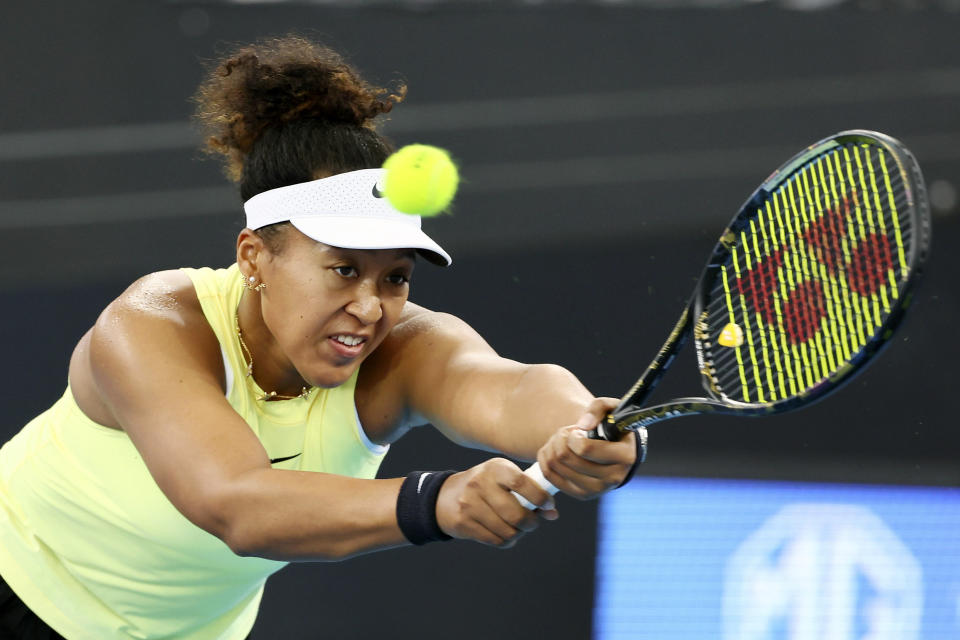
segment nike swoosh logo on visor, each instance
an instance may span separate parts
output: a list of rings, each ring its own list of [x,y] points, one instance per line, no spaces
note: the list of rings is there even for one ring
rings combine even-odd
[[[385,194],[378,188],[378,184],[374,183],[372,190],[372,193],[373,197],[377,198],[381,198],[385,197]]]
[[[294,455],[290,456],[273,459],[270,459],[270,464],[274,464],[290,460],[299,456],[302,453],[299,453]]]

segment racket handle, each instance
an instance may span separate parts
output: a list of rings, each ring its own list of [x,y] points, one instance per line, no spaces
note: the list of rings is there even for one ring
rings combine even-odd
[[[613,426],[612,421],[604,420],[599,424],[597,428],[589,430],[586,436],[590,439],[615,440],[619,439],[620,435]],[[539,484],[541,487],[552,495],[555,495],[559,490],[546,479],[542,472],[538,463],[535,463],[523,472]],[[530,510],[536,510],[538,507],[516,492],[511,492],[521,505]]]
[[[541,487],[552,495],[555,495],[559,490],[546,479],[542,472],[538,463],[535,463],[523,472],[540,485]],[[538,507],[516,492],[511,492],[515,498],[519,501],[521,505],[529,510],[536,510]]]
[[[596,428],[590,430],[587,434],[588,439],[599,439],[609,441],[615,441],[620,439],[623,435],[615,428],[613,419],[609,415],[604,420],[600,422]]]

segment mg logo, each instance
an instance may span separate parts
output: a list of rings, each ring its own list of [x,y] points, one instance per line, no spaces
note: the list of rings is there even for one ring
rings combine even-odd
[[[923,600],[921,567],[912,553],[882,521],[867,508],[853,505],[795,504],[786,507],[766,521],[739,546],[727,563],[723,598],[724,640],[919,640]]]

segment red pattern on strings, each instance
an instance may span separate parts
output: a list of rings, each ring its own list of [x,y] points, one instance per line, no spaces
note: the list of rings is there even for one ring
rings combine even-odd
[[[841,206],[834,209],[827,209],[825,213],[811,224],[801,237],[813,251],[817,261],[825,265],[832,276],[835,274],[843,258],[842,242],[847,232],[846,220],[850,210],[848,198],[844,197]]]
[[[843,243],[848,233],[847,222],[851,213],[851,200],[856,204],[856,192],[851,192],[836,208],[829,208],[799,236],[812,252],[814,260],[824,265],[832,276],[843,269],[851,289],[862,295],[871,295],[881,288],[886,273],[892,266],[892,256],[888,240],[883,234],[870,233],[853,248],[849,261],[844,258]],[[782,326],[790,343],[795,344],[808,341],[820,331],[823,318],[827,315],[827,303],[823,285],[818,281],[809,279],[798,283],[781,302]],[[778,270],[783,266],[785,247],[780,247],[757,262],[748,272],[737,279],[737,285],[740,292],[767,324],[779,324],[775,306],[775,296],[779,288]]]
[[[784,329],[792,344],[808,341],[820,331],[822,319],[826,316],[826,301],[822,285],[819,281],[805,280],[789,293],[789,297],[783,306]]]
[[[892,267],[892,257],[889,243],[884,235],[872,232],[863,239],[852,253],[850,261],[847,266],[847,278],[850,288],[862,295],[868,296],[877,292],[882,285],[885,275]]]
[[[774,295],[778,287],[777,271],[781,268],[783,260],[782,250],[777,250],[758,262],[745,275],[738,278],[737,283],[740,293],[748,298],[752,307],[762,316],[765,322],[770,323],[776,322],[775,299]]]

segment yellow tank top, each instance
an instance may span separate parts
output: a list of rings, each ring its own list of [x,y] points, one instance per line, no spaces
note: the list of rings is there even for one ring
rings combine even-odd
[[[64,396],[0,449],[0,574],[21,599],[49,625],[71,640],[176,638],[180,640],[243,639],[252,629],[266,578],[286,563],[235,555],[222,541],[192,524],[174,508],[157,486],[127,434],[94,423],[79,410],[68,386]],[[368,478],[374,477],[387,448],[370,443],[361,428],[353,400],[356,375],[336,389],[314,389],[308,398],[263,403],[254,399],[261,390],[245,374],[246,368],[234,330],[234,314],[242,292],[239,271],[236,265],[226,269],[185,269],[195,286],[204,313],[220,343],[225,365],[228,401],[258,436],[271,459],[290,458],[274,464],[275,468],[316,471]]]

